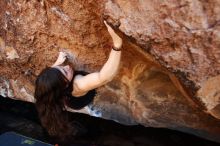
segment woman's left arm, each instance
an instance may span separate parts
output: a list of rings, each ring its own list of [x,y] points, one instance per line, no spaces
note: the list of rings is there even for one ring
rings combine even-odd
[[[67,53],[65,52],[59,52],[59,55],[56,61],[51,67],[58,66],[62,64],[64,61],[65,63],[65,61],[67,57]]]

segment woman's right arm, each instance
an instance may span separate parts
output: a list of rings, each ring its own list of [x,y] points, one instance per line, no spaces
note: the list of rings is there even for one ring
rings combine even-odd
[[[99,72],[97,72],[91,73],[85,76],[79,75],[76,76],[73,83],[74,85],[74,89],[72,94],[75,96],[81,96],[85,94],[90,90],[94,89],[103,85],[112,80],[116,74],[118,70],[120,63],[121,57],[121,53],[120,49],[122,45],[122,40],[106,22],[105,21],[106,28],[107,26],[108,31],[112,38],[114,46],[111,51],[109,57],[107,61],[104,65]]]

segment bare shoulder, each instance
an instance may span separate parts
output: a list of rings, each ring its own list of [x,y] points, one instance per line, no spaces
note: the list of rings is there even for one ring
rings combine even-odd
[[[79,74],[75,76],[73,82],[78,82],[80,78],[82,78],[84,76]]]
[[[73,90],[72,95],[76,97],[82,96],[86,94],[88,92],[81,89],[80,88],[80,84],[79,86],[80,82],[80,79],[84,76],[82,75],[77,75],[74,77],[73,84]]]
[[[95,72],[88,74],[84,76],[82,75],[76,75],[73,81],[73,85],[75,89],[75,92],[74,90],[73,95],[79,94],[83,95],[82,94],[86,93],[91,90],[95,89],[103,85],[108,82],[108,80],[102,79],[100,77],[100,73],[98,72]]]

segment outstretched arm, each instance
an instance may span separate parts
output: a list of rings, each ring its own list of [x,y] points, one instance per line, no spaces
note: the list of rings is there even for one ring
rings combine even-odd
[[[120,49],[122,45],[122,40],[106,22],[105,21],[106,28],[107,26],[108,31],[112,38],[114,46],[110,53],[109,57],[107,61],[104,65],[99,72],[97,72],[91,73],[85,76],[79,75],[76,76],[73,83],[74,85],[74,89],[72,94],[75,96],[81,96],[85,94],[90,90],[94,89],[103,85],[112,80],[116,74],[118,70],[120,62],[121,57],[121,53]]]
[[[51,67],[54,67],[60,65],[64,62],[65,62],[65,61],[67,57],[67,53],[65,52],[59,52],[59,55],[56,61]]]

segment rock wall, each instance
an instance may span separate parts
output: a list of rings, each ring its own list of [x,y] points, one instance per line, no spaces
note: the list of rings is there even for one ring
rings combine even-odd
[[[104,18],[118,30],[124,41],[121,64],[119,72],[113,81],[102,87],[97,89],[98,93],[93,103],[80,111],[69,110],[75,112],[81,112],[130,125],[137,124],[153,127],[164,127],[194,134],[209,139],[220,142],[219,90],[220,52],[219,34],[220,6],[218,0],[208,1],[193,1],[181,0],[153,1],[147,0],[143,1],[107,0],[77,0],[73,1],[69,0],[18,0],[10,1],[2,0],[0,4],[1,9],[0,16],[0,94],[6,97],[33,102],[34,82],[37,76],[42,69],[53,64],[60,50],[65,50],[73,55],[68,61],[73,64],[76,70],[83,70],[90,72],[99,70],[107,59],[110,51],[111,40],[103,23]]]
[[[105,7],[106,16],[109,16],[109,20],[123,32],[128,36],[133,38],[137,44],[143,48],[146,53],[148,53],[154,57],[156,61],[175,75],[181,83],[181,91],[183,91],[195,102],[204,110],[205,110],[220,120],[220,87],[219,89],[220,78],[220,1],[216,0],[211,1],[211,0],[206,1],[200,0],[181,0],[151,1],[152,0],[136,1],[116,0],[114,1],[107,1]]]

